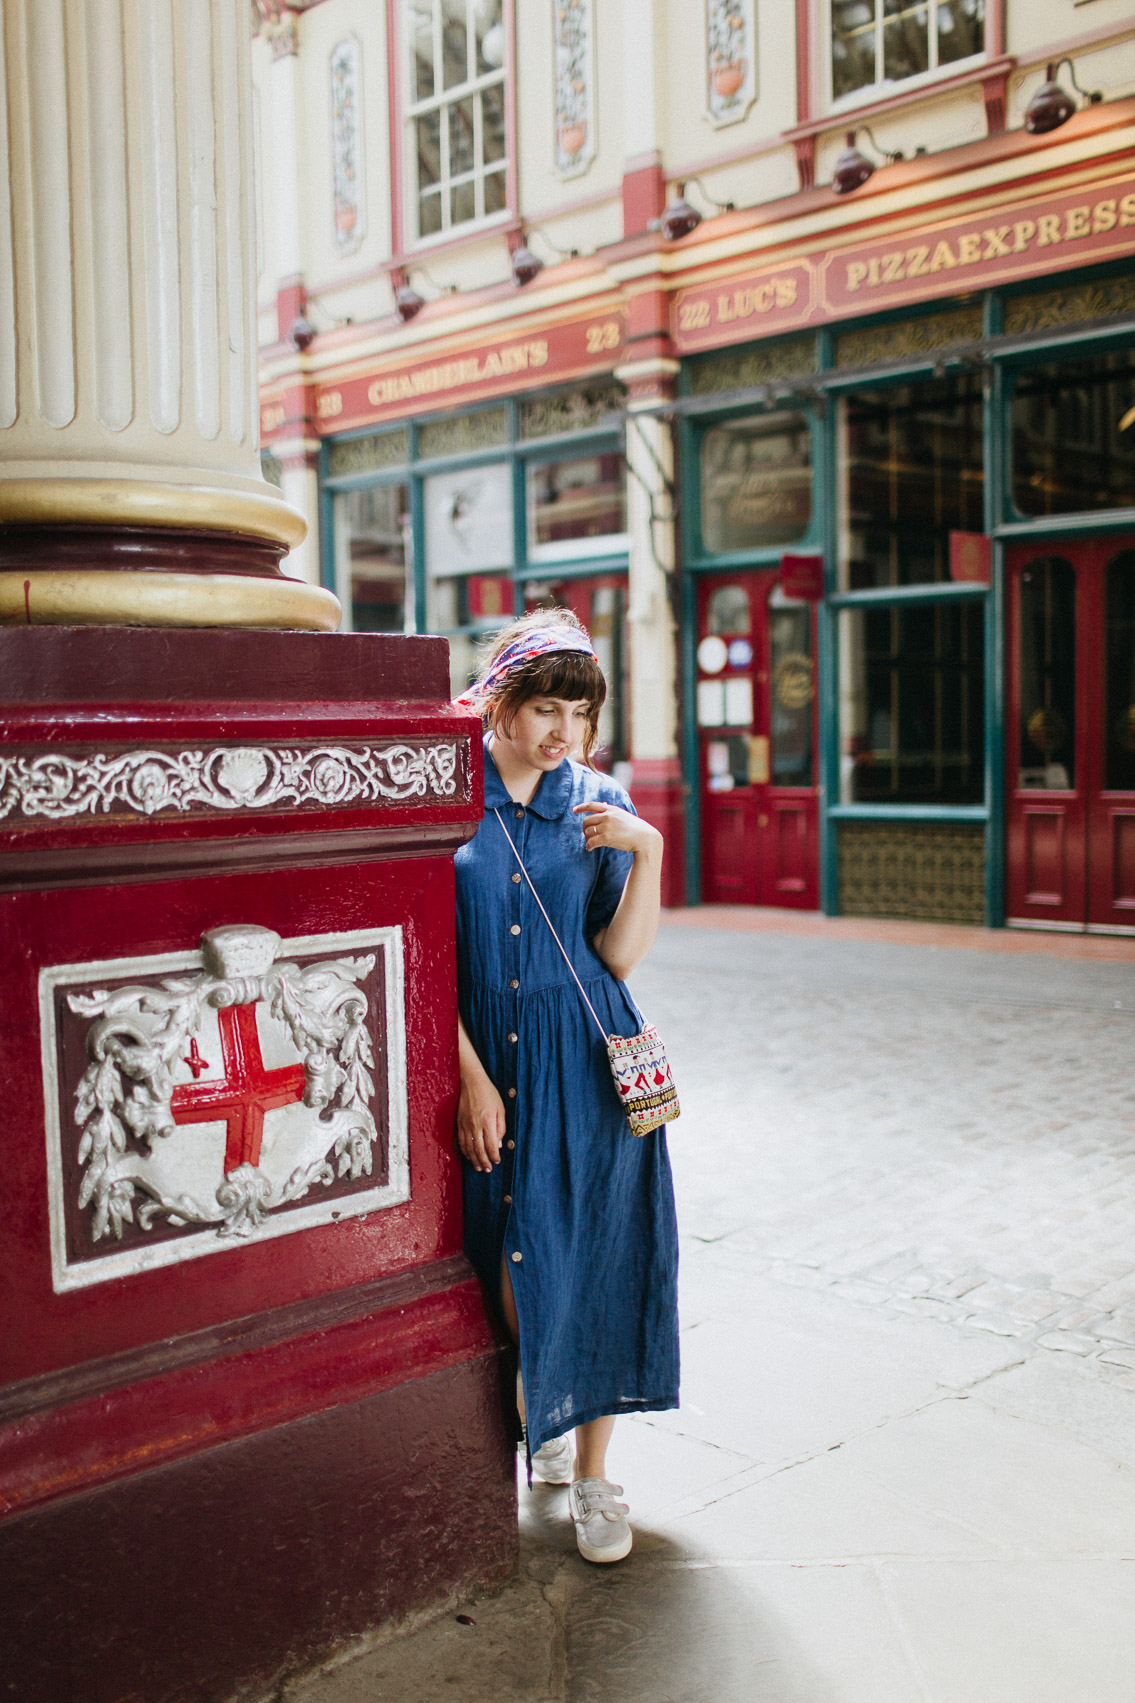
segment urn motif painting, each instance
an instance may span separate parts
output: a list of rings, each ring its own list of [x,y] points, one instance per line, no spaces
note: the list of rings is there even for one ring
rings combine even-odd
[[[40,978],[54,1287],[63,1291],[386,1207],[408,1199],[402,930],[392,927],[288,940],[257,924],[232,924],[206,932],[199,951],[46,968]]]
[[[706,0],[706,64],[707,116],[716,129],[744,120],[756,98],[756,33],[754,0]]]
[[[554,42],[554,102],[553,107],[555,168],[559,177],[570,178],[586,171],[596,151],[594,21],[591,0],[553,0]]]

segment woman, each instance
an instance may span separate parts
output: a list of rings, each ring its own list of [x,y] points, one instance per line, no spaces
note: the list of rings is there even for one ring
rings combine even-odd
[[[456,856],[461,1085],[457,1140],[464,1159],[466,1251],[500,1306],[519,1351],[530,1463],[546,1482],[571,1483],[569,1506],[581,1555],[592,1561],[619,1561],[633,1545],[620,1488],[606,1477],[606,1451],[617,1414],[677,1406],[676,1227],[664,1130],[634,1138],[612,1083],[605,1044],[533,895],[537,893],[606,1032],[634,1035],[644,1022],[623,982],[654,942],[659,913],[662,837],[637,817],[623,789],[588,766],[607,689],[588,635],[569,613],[559,610],[522,617],[499,635],[478,681],[457,703],[480,711],[485,722],[485,817],[475,837]]]

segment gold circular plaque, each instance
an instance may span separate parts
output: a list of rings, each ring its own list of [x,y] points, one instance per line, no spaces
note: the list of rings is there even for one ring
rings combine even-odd
[[[788,653],[778,664],[775,671],[773,684],[776,701],[784,708],[793,711],[802,709],[811,703],[815,692],[813,664],[811,658],[801,653]]]
[[[1026,724],[1027,735],[1033,746],[1047,756],[1061,749],[1067,737],[1067,725],[1059,712],[1050,706],[1044,706],[1033,711]]]

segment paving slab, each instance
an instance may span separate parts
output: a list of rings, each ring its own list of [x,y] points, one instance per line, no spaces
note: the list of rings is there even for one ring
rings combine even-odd
[[[519,1487],[522,1571],[501,1593],[447,1605],[431,1622],[384,1633],[323,1670],[293,1677],[272,1703],[1098,1703],[1135,1703],[1135,951],[1065,955],[953,945],[950,931],[833,934],[816,924],[783,936],[766,920],[750,933],[669,924],[634,987],[670,1044],[684,1112],[671,1134],[681,1237],[683,1403],[679,1412],[631,1417],[617,1428],[610,1465],[631,1503],[637,1542],[627,1562],[604,1569],[579,1560],[562,1489]]]

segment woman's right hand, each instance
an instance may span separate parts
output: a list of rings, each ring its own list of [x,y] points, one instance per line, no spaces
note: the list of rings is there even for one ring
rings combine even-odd
[[[482,1172],[490,1172],[499,1161],[506,1128],[506,1112],[501,1096],[483,1069],[476,1072],[462,1070],[457,1120],[457,1138],[460,1151],[475,1169]]]

